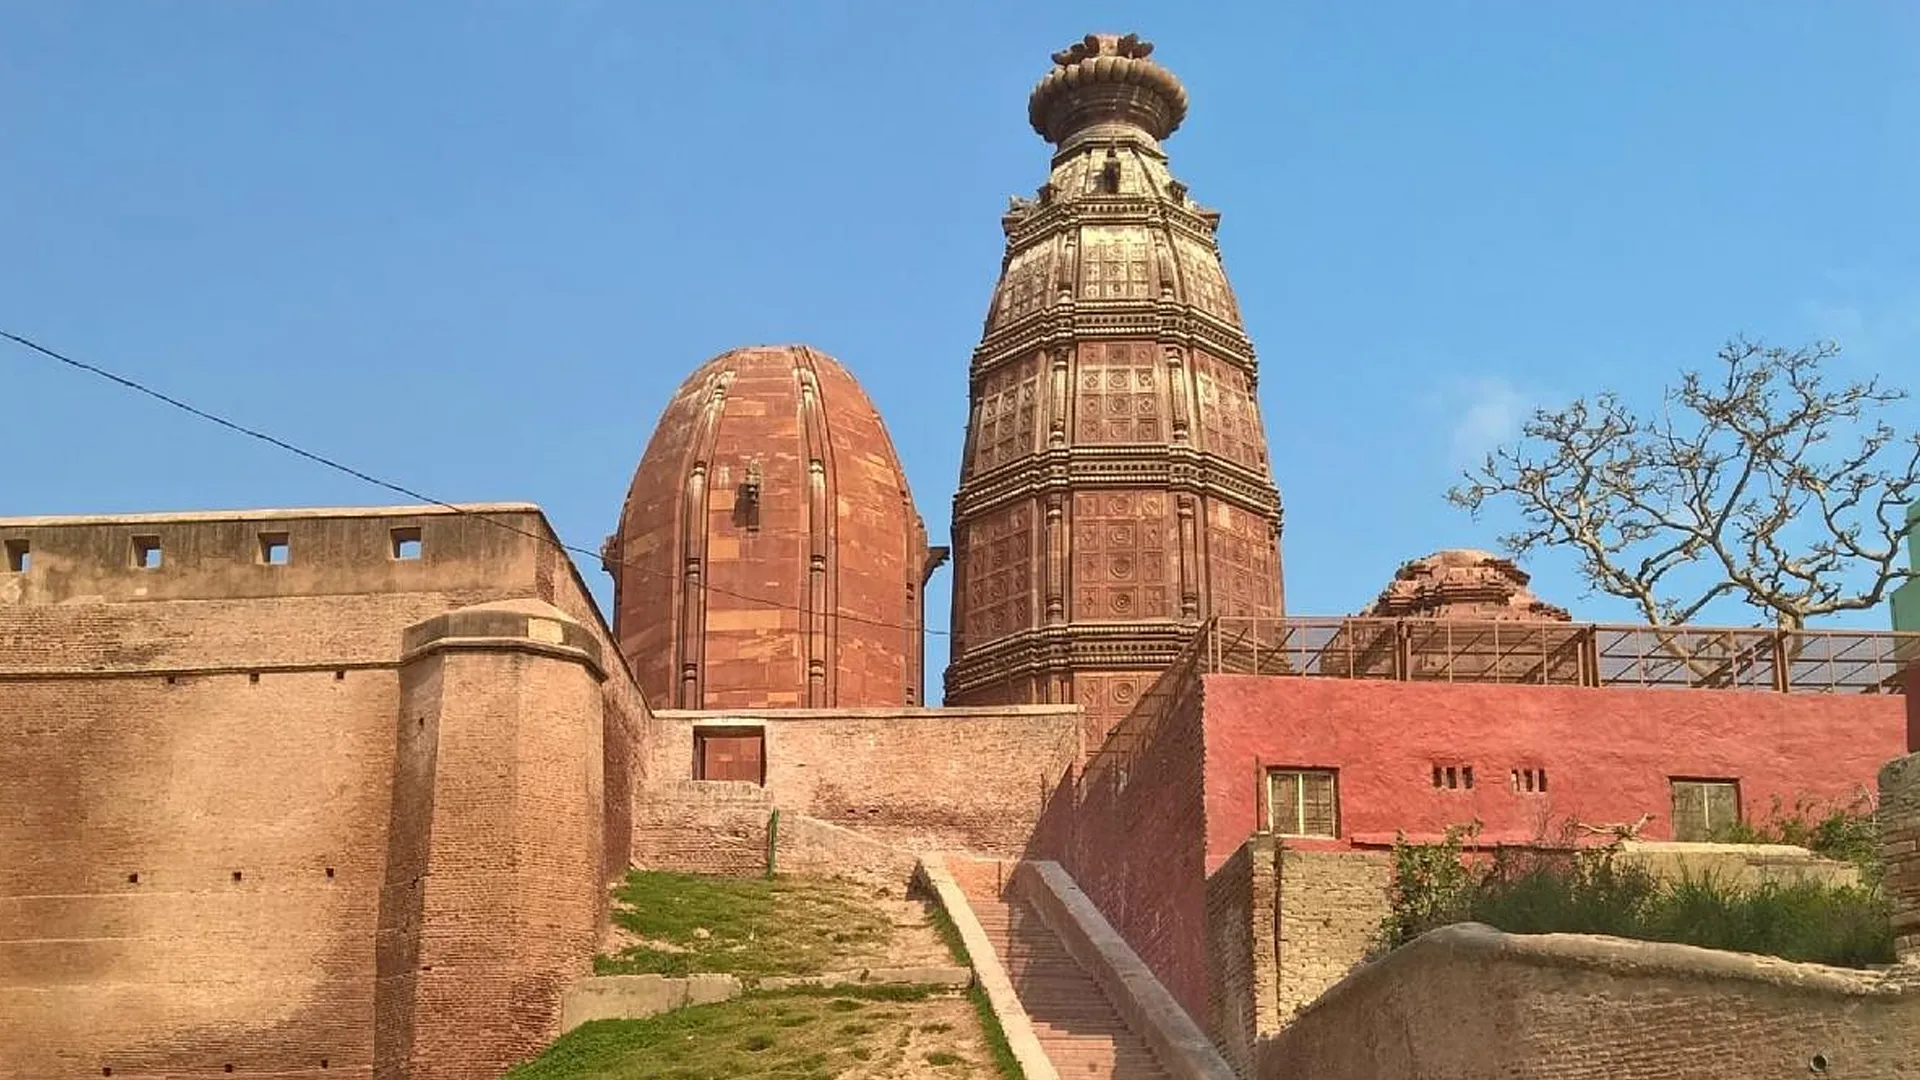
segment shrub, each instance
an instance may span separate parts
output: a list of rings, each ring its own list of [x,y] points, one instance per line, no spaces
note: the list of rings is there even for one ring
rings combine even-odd
[[[1452,829],[1439,844],[1419,845],[1396,839],[1390,913],[1382,925],[1378,949],[1394,948],[1429,930],[1456,922],[1480,922],[1511,933],[1592,933],[1770,955],[1792,960],[1855,967],[1891,962],[1894,958],[1889,906],[1874,885],[1848,886],[1811,881],[1740,886],[1700,875],[1664,881],[1643,865],[1619,858],[1620,847],[1504,849],[1487,858],[1467,859],[1461,841],[1474,833],[1473,828]]]
[[[1725,843],[1785,844],[1803,847],[1822,857],[1853,863],[1859,870],[1863,884],[1878,885],[1883,873],[1879,845],[1879,833],[1871,797],[1864,793],[1847,805],[1821,804],[1806,798],[1798,799],[1789,811],[1776,795],[1768,818],[1758,824],[1740,820],[1712,831],[1711,840]]]

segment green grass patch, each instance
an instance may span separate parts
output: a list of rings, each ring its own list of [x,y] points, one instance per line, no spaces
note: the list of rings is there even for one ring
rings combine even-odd
[[[615,892],[613,923],[637,940],[614,953],[596,958],[595,969],[598,974],[650,973],[675,976],[697,973],[729,973],[747,977],[815,974],[876,959],[894,935],[892,923],[854,887],[843,883],[778,877],[771,879],[736,879],[633,870]]]
[[[979,1046],[965,1026],[951,1021],[966,1015],[956,997],[927,988],[882,986],[752,994],[724,1003],[683,1009],[642,1020],[590,1022],[565,1035],[539,1057],[508,1072],[506,1080],[709,1080],[753,1076],[830,1080],[852,1069],[903,1068],[915,1058],[940,1067],[942,1075],[986,1080],[994,1075],[988,1065],[974,1063]]]
[[[1472,830],[1454,829],[1441,844],[1419,845],[1396,841],[1390,915],[1382,926],[1378,951],[1395,947],[1441,925],[1477,921],[1511,933],[1584,933],[1687,944],[1846,967],[1891,963],[1894,956],[1889,904],[1875,886],[1832,885],[1814,880],[1744,886],[1704,876],[1663,879],[1641,864],[1621,859],[1617,848],[1500,850],[1492,858],[1469,863],[1462,856],[1462,842]]]

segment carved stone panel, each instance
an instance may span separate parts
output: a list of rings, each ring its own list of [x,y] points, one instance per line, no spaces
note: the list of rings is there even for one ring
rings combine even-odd
[[[1277,542],[1270,525],[1262,516],[1217,499],[1206,500],[1206,546],[1211,614],[1230,616],[1273,616],[1279,614],[1280,603]]]
[[[1174,235],[1175,249],[1185,283],[1188,302],[1205,312],[1237,325],[1240,317],[1235,300],[1226,280],[1218,257],[1204,245],[1184,235]]]
[[[1267,463],[1264,432],[1259,418],[1257,401],[1245,373],[1238,367],[1197,351],[1192,359],[1202,438],[1201,447],[1238,464],[1264,470]]]
[[[1076,672],[1073,677],[1074,701],[1084,709],[1087,746],[1099,747],[1114,727],[1131,713],[1158,677],[1158,672],[1141,671],[1137,672]]]
[[[1157,444],[1166,442],[1168,426],[1165,418],[1164,367],[1156,362],[1157,346],[1146,342],[1095,342],[1080,345],[1077,373],[1075,442],[1083,445],[1129,443]]]
[[[1122,621],[1169,618],[1175,613],[1173,552],[1177,550],[1167,493],[1155,491],[1106,491],[1077,492],[1072,506],[1073,622]]]
[[[1152,298],[1158,290],[1153,284],[1152,251],[1146,226],[1088,226],[1081,229],[1079,292],[1080,298],[1090,300],[1144,300]]]
[[[967,524],[964,543],[966,604],[963,629],[969,649],[1034,625],[1035,582],[1034,565],[1034,508],[1027,502],[996,509]]]
[[[1044,306],[1054,244],[1051,240],[1044,240],[1025,249],[1013,256],[1002,276],[992,324],[996,328],[1039,310]]]
[[[1026,456],[1035,449],[1039,407],[1039,359],[1037,355],[1004,366],[988,375],[981,390],[971,445],[975,455],[972,469],[982,472]]]

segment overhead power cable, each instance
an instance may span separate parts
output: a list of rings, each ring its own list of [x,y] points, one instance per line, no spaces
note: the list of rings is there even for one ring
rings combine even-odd
[[[494,516],[433,497],[396,482],[378,477],[250,426],[220,416],[127,377],[60,352],[24,336],[0,329],[0,336],[54,361],[159,401],[175,409],[409,499],[483,521],[557,549],[615,565],[647,577],[672,580],[673,575],[619,559],[612,559],[599,552],[515,526]],[[703,582],[702,589],[759,605],[805,614],[805,610],[800,604],[744,593]],[[916,628],[906,624],[867,618],[839,610],[834,616],[845,621],[908,632]],[[921,627],[922,632],[948,637],[950,631]]]

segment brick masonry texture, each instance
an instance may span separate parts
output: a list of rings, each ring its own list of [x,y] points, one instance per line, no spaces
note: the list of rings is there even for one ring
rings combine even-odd
[[[1255,920],[1276,928],[1273,933],[1275,969],[1272,1014],[1259,1016],[1262,1035],[1290,1022],[1294,1014],[1362,964],[1376,942],[1381,923],[1388,913],[1387,891],[1391,878],[1391,864],[1385,856],[1369,853],[1294,851],[1281,844],[1276,852],[1272,916],[1258,911]]]
[[[1207,901],[1205,861],[1204,750],[1199,685],[1188,683],[1190,691],[1173,704],[1164,720],[1127,753],[1094,757],[1079,784],[1063,866],[1193,1018],[1208,1017],[1205,926]]]
[[[1920,1022],[1920,991],[1900,988],[1900,975],[1852,972],[1681,946],[1569,935],[1523,938],[1465,925],[1434,932],[1359,972],[1328,993],[1260,1049],[1258,1075],[1265,1080],[1289,1080],[1302,1076],[1361,1076],[1397,1080],[1434,1076],[1521,1076],[1546,1080],[1666,1080],[1671,1077],[1729,1080],[1819,1074],[1881,1080],[1912,1076],[1913,1033]]]
[[[1206,681],[1207,843],[1209,866],[1223,860],[1260,826],[1260,774],[1268,767],[1291,766],[1337,769],[1342,841],[1388,845],[1398,830],[1415,839],[1436,838],[1448,826],[1478,819],[1484,841],[1524,842],[1556,837],[1571,817],[1590,824],[1630,823],[1650,813],[1645,838],[1671,839],[1670,777],[1738,779],[1744,816],[1764,819],[1776,797],[1789,807],[1802,797],[1850,803],[1871,787],[1881,764],[1902,752],[1905,702],[1894,696],[1382,682],[1208,675]],[[1434,766],[1474,766],[1477,780],[1473,789],[1433,787]],[[1514,769],[1544,770],[1550,781],[1546,792],[1516,792],[1508,781]]]
[[[646,768],[664,797],[677,800],[703,788],[713,791],[688,803],[752,797],[724,792],[752,786],[693,781],[694,730],[704,725],[761,727],[765,738],[766,800],[733,819],[742,830],[756,814],[762,831],[769,806],[859,831],[866,836],[907,850],[954,850],[1013,856],[1024,852],[1056,784],[1072,769],[1081,752],[1079,709],[1069,706],[774,712],[745,710],[693,713],[665,711],[655,714]],[[737,853],[753,846],[749,837],[702,840],[698,832],[675,824],[666,809],[642,807],[651,831],[643,841],[636,830],[636,861],[662,859],[662,830],[676,830],[681,843],[712,844]],[[716,850],[713,859],[744,858]]]
[[[606,812],[594,780],[605,771],[627,788],[644,773],[639,761],[605,762],[633,748],[646,723],[645,704],[616,678],[601,685],[575,661],[463,653],[403,666],[404,631],[450,611],[513,597],[586,613],[586,632],[615,655],[574,572],[520,531],[547,534],[534,507],[475,507],[507,527],[439,510],[264,511],[225,515],[6,520],[0,531],[31,538],[35,565],[0,597],[0,774],[11,778],[0,848],[0,1077],[135,1076],[371,1076],[378,1046],[410,1044],[436,1052],[438,1071],[393,1072],[401,1057],[380,1061],[382,1075],[470,1075],[500,1043],[452,1036],[454,1011],[513,1021],[520,1039],[540,1039],[558,976],[584,966],[597,929],[605,853],[601,821],[617,822],[624,866],[628,809]],[[489,960],[438,1003],[421,959],[457,946],[480,950]],[[161,567],[133,569],[132,537],[160,538]],[[419,529],[421,559],[393,559],[393,529]],[[493,927],[495,940],[462,944],[434,936],[439,928]],[[288,565],[260,562],[261,535],[289,538]],[[456,891],[443,888],[477,865],[504,868]],[[420,743],[421,718],[455,743]],[[619,738],[601,738],[598,717],[618,717]],[[509,825],[489,837],[476,831],[481,820]],[[437,712],[405,707],[439,700]]]
[[[1272,999],[1271,983],[1261,986],[1259,966],[1262,952],[1271,964],[1271,921],[1264,927],[1255,925],[1262,911],[1272,918],[1272,842],[1257,838],[1241,848],[1206,880],[1207,980],[1206,1030],[1239,1077],[1251,1076],[1254,1060],[1258,1004]]]
[[[803,345],[736,349],[706,362],[687,379],[665,410],[633,478],[619,528],[606,549],[616,584],[615,632],[647,698],[665,708],[882,706],[918,704],[922,696],[922,587],[931,568],[925,531],[891,440],[874,406],[845,367]],[[754,469],[760,471],[757,499],[749,487]]]

